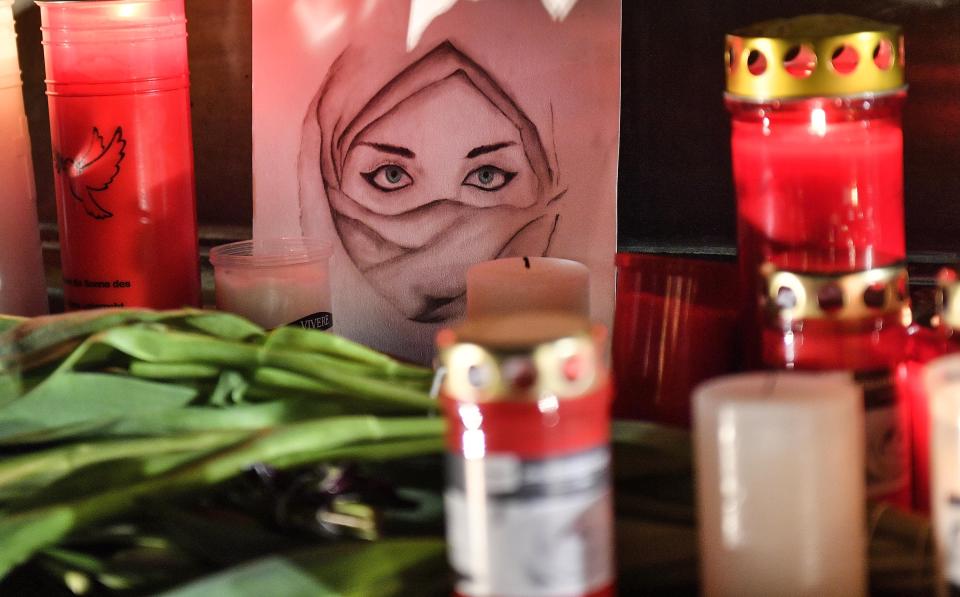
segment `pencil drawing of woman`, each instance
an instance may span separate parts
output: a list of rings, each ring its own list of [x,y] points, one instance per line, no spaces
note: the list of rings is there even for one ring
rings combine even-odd
[[[503,257],[547,254],[558,223],[557,205],[564,194],[539,130],[491,74],[449,42],[443,42],[395,74],[372,95],[363,95],[373,58],[347,49],[333,64],[307,116],[304,136],[319,141],[318,164],[313,154],[301,155],[301,171],[318,168],[335,230],[350,261],[373,290],[408,320],[425,323],[445,321],[462,313],[466,270],[473,263]],[[324,200],[301,181],[301,203]]]

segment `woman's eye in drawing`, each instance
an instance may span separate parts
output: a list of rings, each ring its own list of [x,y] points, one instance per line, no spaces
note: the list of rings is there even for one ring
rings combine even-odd
[[[494,166],[487,165],[479,167],[468,174],[462,184],[466,186],[471,186],[484,191],[495,191],[500,189],[507,185],[517,174],[516,172],[508,172]]]
[[[407,187],[413,184],[413,179],[402,167],[395,165],[388,164],[366,173],[361,173],[365,180],[380,191],[389,192],[396,191]]]

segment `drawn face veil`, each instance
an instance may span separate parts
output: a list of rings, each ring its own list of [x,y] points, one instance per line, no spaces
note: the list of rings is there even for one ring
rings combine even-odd
[[[484,69],[450,43],[445,41],[399,72],[386,72],[376,59],[360,50],[348,49],[337,59],[306,117],[300,163],[301,203],[322,201],[325,193],[333,222],[347,256],[369,285],[410,321],[439,322],[461,313],[466,269],[475,263],[500,257],[547,254],[558,222],[557,204],[564,191],[558,187],[555,156],[548,152],[542,133],[500,85]]]

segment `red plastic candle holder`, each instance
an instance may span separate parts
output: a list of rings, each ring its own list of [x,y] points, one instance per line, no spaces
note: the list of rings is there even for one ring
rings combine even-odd
[[[458,578],[455,594],[459,597],[480,597],[490,595],[551,595],[577,597],[610,597],[614,596],[612,489],[610,485],[610,380],[600,357],[600,340],[583,318],[567,314],[529,312],[520,314],[473,319],[438,338],[444,375],[440,397],[447,423],[447,486],[445,497],[449,558]]]
[[[57,197],[65,303],[68,310],[112,306],[166,309],[200,305],[200,285],[184,0],[96,0],[80,2],[40,2]]]
[[[701,381],[736,370],[740,346],[737,330],[737,266],[734,262],[655,255],[622,253],[617,255],[618,274],[616,311],[613,340],[613,361],[616,391],[613,414],[618,418],[639,419],[683,427],[690,427],[690,398],[693,390]]]

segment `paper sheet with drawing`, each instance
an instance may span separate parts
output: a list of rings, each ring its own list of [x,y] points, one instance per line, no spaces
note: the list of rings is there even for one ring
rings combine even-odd
[[[586,0],[542,3],[538,0],[443,0],[446,10],[423,11],[425,0],[377,1],[254,0],[254,138],[255,236],[321,235],[336,241],[333,272],[335,330],[414,361],[430,359],[435,331],[463,314],[466,268],[477,262],[508,256],[559,256],[583,261],[592,268],[594,316],[609,323],[612,314],[619,100],[619,0]]]

